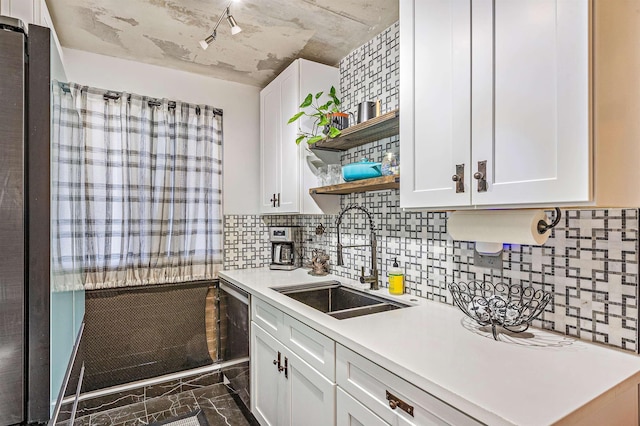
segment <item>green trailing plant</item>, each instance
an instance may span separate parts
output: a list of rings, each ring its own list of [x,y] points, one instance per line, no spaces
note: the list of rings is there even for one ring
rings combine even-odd
[[[301,111],[297,113],[288,120],[288,124],[294,123],[302,117],[307,117],[313,119],[313,126],[311,132],[305,132],[299,128],[298,136],[296,140],[296,144],[300,144],[304,139],[310,145],[326,138],[334,138],[340,135],[341,131],[332,124],[332,114],[340,113],[341,100],[336,96],[336,89],[332,86],[328,95],[330,99],[324,104],[318,103],[324,92],[319,92],[314,95],[310,92],[299,107]]]

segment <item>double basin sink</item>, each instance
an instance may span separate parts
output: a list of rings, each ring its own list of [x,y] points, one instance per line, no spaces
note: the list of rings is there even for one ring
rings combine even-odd
[[[325,282],[282,288],[272,288],[277,291],[291,298],[340,320],[350,318],[408,307],[409,305],[390,300],[353,289],[342,285],[336,281],[329,281]]]

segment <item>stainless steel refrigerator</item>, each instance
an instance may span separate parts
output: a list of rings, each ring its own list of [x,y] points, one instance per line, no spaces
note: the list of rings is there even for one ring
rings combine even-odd
[[[50,65],[50,31],[44,27],[29,26],[28,32],[19,20],[0,16],[0,425],[42,422],[47,420],[49,415],[49,304],[50,296],[49,225]]]

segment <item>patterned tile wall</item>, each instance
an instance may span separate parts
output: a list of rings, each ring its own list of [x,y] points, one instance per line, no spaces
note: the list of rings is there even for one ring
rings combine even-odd
[[[405,290],[416,296],[444,303],[453,303],[447,288],[448,283],[473,280],[501,281],[512,284],[525,284],[552,292],[555,297],[534,325],[576,337],[638,352],[638,243],[639,213],[637,209],[575,210],[563,211],[563,219],[544,246],[505,245],[503,270],[475,267],[473,243],[451,240],[446,231],[447,212],[405,212],[400,209],[398,190],[341,196],[342,207],[354,203],[364,206],[372,213],[377,229],[379,266],[382,284],[388,286],[388,271],[396,257],[405,273]],[[335,262],[337,238],[334,215],[308,216],[225,216],[225,269],[265,266],[269,263],[268,225],[295,225],[304,227],[306,260],[310,258],[312,250],[318,248],[328,251]],[[352,110],[360,101],[381,99],[384,112],[398,107],[398,54],[399,27],[397,23],[343,59],[340,65],[343,102],[347,110]],[[343,155],[341,161],[345,164],[366,157],[378,162],[387,151],[398,151],[399,137],[391,137],[350,150]],[[362,266],[369,267],[370,255],[367,249],[346,249],[344,259],[345,267],[332,266],[332,273],[357,280]],[[347,213],[341,227],[342,243],[368,242],[368,231],[363,214]],[[328,230],[323,236],[314,235],[317,224],[323,224]]]
[[[255,268],[264,266],[269,264],[270,254],[268,227],[260,216],[254,215],[225,215],[223,224],[224,234],[224,248],[223,267],[225,270],[236,269]]]

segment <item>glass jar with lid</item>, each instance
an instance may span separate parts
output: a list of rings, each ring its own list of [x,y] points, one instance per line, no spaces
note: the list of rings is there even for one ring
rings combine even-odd
[[[383,177],[384,176],[399,175],[399,164],[398,155],[393,152],[389,152],[384,155],[381,167]]]

